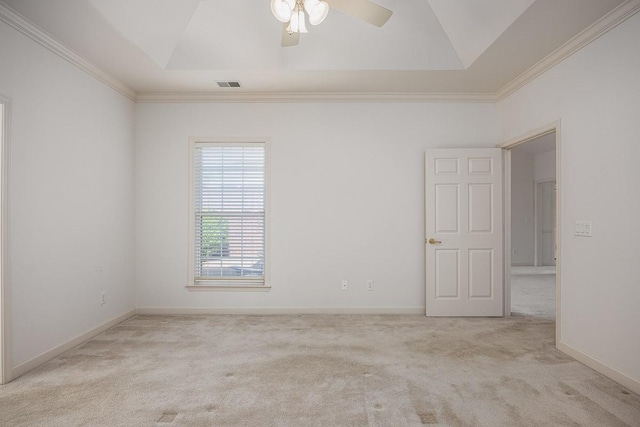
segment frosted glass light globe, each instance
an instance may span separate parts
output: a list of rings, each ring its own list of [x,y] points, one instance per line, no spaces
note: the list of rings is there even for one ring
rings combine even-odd
[[[309,16],[309,23],[313,25],[318,25],[325,19],[328,14],[329,10],[329,5],[325,1],[319,0],[305,0],[304,7],[307,12]]]
[[[284,23],[291,21],[292,12],[295,6],[295,0],[271,0],[271,9],[274,16],[280,21]]]

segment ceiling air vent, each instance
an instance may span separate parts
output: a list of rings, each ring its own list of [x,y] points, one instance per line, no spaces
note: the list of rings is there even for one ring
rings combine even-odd
[[[237,88],[241,87],[240,83],[237,81],[218,81],[217,83],[219,87],[225,87]]]

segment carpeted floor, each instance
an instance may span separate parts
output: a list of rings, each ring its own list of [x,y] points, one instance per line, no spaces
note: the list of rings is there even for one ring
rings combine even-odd
[[[5,386],[0,387],[0,426],[422,426],[640,426],[640,397],[554,349],[554,321],[525,316],[505,319],[430,319],[420,316],[316,315],[269,316],[219,315],[211,316],[136,316]]]
[[[556,266],[512,266],[511,271],[512,275],[541,275],[556,274]]]
[[[556,287],[556,282],[555,267],[512,267],[511,288],[512,315],[517,316],[533,316],[553,320],[555,319]]]

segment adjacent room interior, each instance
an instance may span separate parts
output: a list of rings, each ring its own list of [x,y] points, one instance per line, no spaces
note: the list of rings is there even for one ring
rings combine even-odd
[[[0,365],[0,425],[342,426],[353,425],[538,426],[542,425],[637,426],[640,415],[640,297],[638,159],[640,155],[640,0],[233,0],[0,0]]]
[[[556,208],[557,190],[556,167],[556,133],[552,132],[526,142],[511,149],[511,314],[533,316],[555,320],[556,302],[556,267],[557,253]]]

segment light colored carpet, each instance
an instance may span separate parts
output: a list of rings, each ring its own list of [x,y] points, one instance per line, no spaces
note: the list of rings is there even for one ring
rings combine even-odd
[[[533,316],[553,320],[555,319],[556,287],[556,274],[535,274],[512,274],[511,281],[511,293],[512,315],[517,316]]]
[[[422,426],[640,426],[640,397],[554,349],[554,322],[525,316],[505,319],[451,319],[416,316],[331,315],[249,316],[218,315],[214,316],[135,316],[0,389],[0,426]]]
[[[511,272],[512,276],[517,275],[541,275],[556,274],[556,266],[511,266]]]

